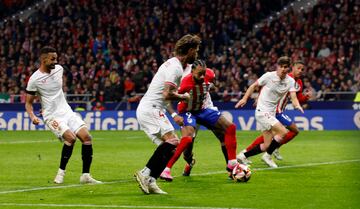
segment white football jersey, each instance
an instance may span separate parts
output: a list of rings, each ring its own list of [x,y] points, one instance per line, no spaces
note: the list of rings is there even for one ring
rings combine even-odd
[[[166,83],[174,86],[178,89],[183,73],[183,68],[181,63],[178,58],[174,57],[169,59],[160,66],[157,72],[153,78],[147,91],[141,100],[139,105],[154,105],[166,109],[166,104],[163,95],[163,91]]]
[[[268,72],[261,76],[257,81],[259,86],[263,86],[262,87],[260,94],[258,98],[256,110],[270,112],[275,112],[278,104],[281,98],[282,98],[290,91],[296,91],[295,86],[295,82],[293,78],[288,75],[282,80],[280,78],[276,73],[276,71],[272,71],[274,72]]]
[[[55,65],[55,69],[51,70],[50,74],[41,72],[39,69],[32,74],[28,82],[26,90],[32,92],[36,92],[40,97],[42,109],[42,114],[45,120],[45,121],[54,117],[54,118],[64,116],[66,113],[73,112],[71,108],[68,104],[65,98],[64,93],[62,89],[63,81],[62,76],[63,78],[63,67],[60,65]]]

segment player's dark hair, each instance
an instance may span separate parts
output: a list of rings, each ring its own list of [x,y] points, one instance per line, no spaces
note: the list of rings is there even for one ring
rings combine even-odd
[[[277,64],[281,66],[282,65],[286,65],[290,66],[291,62],[291,59],[290,58],[286,56],[284,56],[280,57],[277,61]]]
[[[189,49],[193,49],[197,48],[200,44],[201,43],[201,39],[196,35],[192,35],[188,34],[178,40],[175,45],[175,55],[181,56],[185,56],[188,53]]]
[[[304,61],[299,59],[299,60],[294,61],[293,64],[293,65],[300,64],[305,65],[305,62]]]
[[[46,47],[41,48],[40,53],[40,55],[57,52],[55,48],[48,46],[44,46]]]
[[[199,59],[197,61],[196,59],[192,65],[192,70],[196,69],[198,66],[204,67],[205,68],[206,66],[205,62],[203,60]]]

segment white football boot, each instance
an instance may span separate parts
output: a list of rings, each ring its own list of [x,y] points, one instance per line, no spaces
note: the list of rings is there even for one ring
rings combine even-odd
[[[269,155],[266,151],[262,156],[261,158],[263,162],[265,162],[269,167],[276,168],[278,167],[276,163],[272,160],[271,155]]]
[[[156,180],[153,181],[148,184],[149,193],[152,194],[168,194],[168,193],[160,189],[156,183]]]
[[[88,173],[83,173],[80,177],[80,183],[83,184],[101,184],[102,182],[95,179]]]
[[[58,184],[62,184],[64,182],[65,170],[63,170],[59,168],[59,169],[56,176],[54,180],[54,183]]]
[[[145,194],[149,194],[149,180],[150,176],[145,176],[140,172],[142,171],[137,171],[134,175],[135,178],[138,183],[140,188]]]
[[[276,149],[275,149],[273,153],[272,153],[277,160],[283,160],[283,158],[280,153],[278,148]]]
[[[247,165],[253,163],[243,154],[245,153],[241,152],[236,156],[237,161],[240,163]]]

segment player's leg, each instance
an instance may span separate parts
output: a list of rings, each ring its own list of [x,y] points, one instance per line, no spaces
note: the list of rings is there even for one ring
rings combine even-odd
[[[262,149],[263,151],[266,150],[266,153],[262,156],[262,160],[271,167],[275,168],[278,167],[274,161],[272,160],[271,155],[275,149],[277,149],[280,145],[280,143],[288,131],[280,122],[278,122],[271,127],[272,134],[274,137],[265,142],[268,142],[266,143],[264,142]]]
[[[83,126],[77,130],[75,130],[76,135],[80,140],[82,143],[82,159],[83,163],[82,170],[82,174],[80,177],[80,183],[84,183],[95,184],[102,183],[102,182],[95,179],[90,175],[90,169],[92,161],[93,155],[92,137],[89,132],[87,128]]]
[[[143,108],[138,108],[136,113],[140,126],[153,142],[158,145],[158,146],[148,161],[145,167],[141,170],[135,173],[135,177],[142,191],[147,194],[155,193],[156,194],[167,194],[163,191],[157,186],[156,181],[159,177],[161,173],[172,156],[179,142],[178,136],[174,133],[174,128],[165,114],[161,109],[153,108],[148,109],[145,107]]]
[[[171,175],[171,169],[180,156],[192,143],[193,137],[195,133],[195,129],[194,127],[187,124],[186,123],[182,129],[181,128],[182,137],[179,144],[176,149],[173,155],[167,164],[166,167],[162,173],[161,172],[160,178],[163,179],[167,181],[172,181],[173,179],[173,177]]]
[[[293,123],[290,117],[285,114],[286,113],[281,112],[276,114],[276,117],[289,131],[280,143],[279,147],[274,150],[272,154],[273,154],[276,159],[281,160],[284,158],[280,155],[279,149],[281,145],[285,144],[294,138],[299,132],[299,131],[295,123]]]
[[[171,158],[167,164],[166,167],[162,173],[161,172],[160,178],[161,178],[167,181],[172,181],[173,177],[171,175],[171,169],[174,164],[178,159],[183,152],[191,145],[192,145],[192,141],[195,134],[196,120],[196,116],[194,115],[190,112],[186,112],[179,115],[184,118],[184,124],[182,128],[181,129],[181,133],[182,137],[179,144],[176,149],[173,156]]]
[[[54,183],[60,184],[63,183],[67,164],[72,154],[75,141],[76,141],[76,136],[70,129],[66,124],[66,122],[62,119],[52,119],[47,121],[46,120],[46,124],[53,133],[62,141],[63,141],[63,146],[61,154],[60,163],[58,171],[54,179]]]

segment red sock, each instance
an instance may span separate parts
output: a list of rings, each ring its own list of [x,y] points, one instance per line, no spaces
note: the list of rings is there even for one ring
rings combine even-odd
[[[192,143],[192,137],[188,136],[184,137],[182,137],[178,146],[177,147],[175,152],[167,164],[167,166],[165,167],[171,168],[173,168],[172,167],[178,159],[183,151]]]
[[[235,124],[231,124],[226,130],[225,133],[224,140],[227,151],[228,156],[228,160],[231,160],[236,159],[236,150],[237,146],[236,137],[236,128]]]
[[[254,141],[253,141],[251,145],[249,145],[246,149],[246,151],[249,151],[258,145],[262,144],[264,142],[264,138],[263,135],[258,136]]]
[[[285,136],[281,143],[281,145],[285,144],[292,140],[297,134],[297,133],[290,131],[285,135]]]

